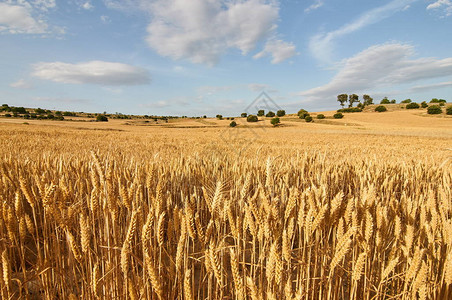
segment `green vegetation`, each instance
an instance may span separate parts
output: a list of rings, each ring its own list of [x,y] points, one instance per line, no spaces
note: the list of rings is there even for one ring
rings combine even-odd
[[[308,115],[310,116],[306,116],[305,119],[306,122],[313,122],[313,120],[312,116]]]
[[[419,104],[415,102],[412,102],[406,105],[406,109],[419,109],[420,107],[420,105]]]
[[[325,119],[325,115],[323,114],[318,114],[317,117],[317,119]]]
[[[271,124],[274,126],[276,126],[280,124],[280,118],[278,117],[273,118],[271,120]]]
[[[99,122],[108,122],[108,120],[107,116],[99,114],[98,116],[97,114],[96,121]]]
[[[362,112],[362,109],[358,107],[348,107],[350,108],[345,108],[337,110],[337,112],[347,113]]]
[[[309,115],[308,111],[304,110],[305,109],[300,109],[297,114],[298,115],[300,119],[305,119],[306,116],[310,116]]]
[[[427,108],[427,113],[430,114],[441,114],[442,112],[442,110],[440,106],[438,105],[432,105]]]
[[[446,114],[448,115],[452,115],[452,106],[448,106],[446,110]]]
[[[257,116],[264,116],[265,115],[265,111],[263,110],[258,110]]]
[[[245,112],[241,114],[242,119],[243,118],[246,118],[247,116],[247,112],[246,114]]]
[[[426,101],[424,101],[421,103],[421,107],[423,108],[427,108],[428,107],[428,103],[427,105]]]
[[[266,117],[274,117],[275,115],[275,113],[271,111],[269,111],[266,115]]]
[[[277,112],[277,116],[280,117],[282,117],[286,115],[286,114],[285,110],[278,110]]]
[[[339,112],[335,114],[332,116],[336,119],[341,119],[345,116],[341,113]]]
[[[413,101],[410,99],[406,99],[402,101],[400,102],[402,103],[410,103]]]
[[[376,107],[375,110],[377,112],[383,112],[387,111],[387,108],[385,106],[381,105],[380,105]]]
[[[248,115],[247,118],[247,122],[258,122],[258,117],[254,115]]]
[[[392,102],[386,97],[384,97],[380,102],[380,104],[389,104]]]
[[[237,125],[238,124],[234,121],[233,121],[228,125],[231,127],[236,127]]]

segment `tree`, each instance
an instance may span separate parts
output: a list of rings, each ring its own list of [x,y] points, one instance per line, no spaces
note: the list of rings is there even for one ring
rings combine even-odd
[[[258,110],[257,116],[264,116],[265,115],[265,111],[263,110]]]
[[[253,115],[248,115],[247,118],[247,122],[258,122],[258,120],[257,116]]]
[[[436,105],[432,105],[427,108],[427,113],[430,114],[441,114],[442,112],[442,110],[440,106]]]
[[[274,117],[275,115],[275,113],[271,111],[269,111],[266,115],[266,117]]]
[[[305,121],[306,122],[313,122],[313,118],[310,116],[306,116]]]
[[[343,114],[341,113],[337,113],[332,116],[336,119],[340,119],[343,118]]]
[[[426,101],[424,101],[421,103],[421,107],[423,108],[427,108],[428,107],[428,103],[427,105]]]
[[[99,122],[108,122],[108,118],[104,115],[100,114],[98,116],[97,114],[96,121]]]
[[[323,114],[318,114],[317,117],[317,119],[325,119],[325,115]]]
[[[278,126],[276,125],[280,124],[280,120],[277,116],[276,118],[272,118],[271,120],[271,124],[274,126]]]
[[[446,114],[448,115],[452,115],[452,106],[448,106],[446,110]]]
[[[380,102],[380,104],[390,104],[391,103],[390,100],[386,97],[384,97]]]
[[[245,112],[241,114],[241,117],[246,118],[247,116],[247,112],[246,114]]]
[[[231,127],[236,127],[237,125],[238,124],[234,121],[233,121],[228,125]]]
[[[286,116],[284,115],[286,114],[285,110],[278,110],[277,112],[277,116],[280,117]]]
[[[373,98],[366,94],[364,94],[363,97],[364,102],[363,103],[364,106],[371,105],[373,104]]]
[[[305,119],[305,117],[309,115],[308,111],[304,110],[305,109],[301,109],[298,111],[298,115],[300,119]]]
[[[356,94],[352,94],[350,95],[349,96],[349,107],[353,107],[353,105],[355,102],[359,102],[359,96]]]
[[[219,114],[217,114],[216,117],[217,119],[222,120],[223,118],[223,116]]]
[[[416,109],[420,108],[420,105],[415,102],[411,102],[413,103],[410,103],[406,105],[406,109]]]
[[[339,104],[343,107],[345,106],[343,105],[347,102],[348,96],[347,94],[341,94],[337,96],[337,101],[341,103]]]
[[[396,100],[394,99],[393,99],[389,102],[392,104],[396,104]]]
[[[400,102],[402,103],[410,103],[413,101],[410,99],[406,99],[402,101]]]

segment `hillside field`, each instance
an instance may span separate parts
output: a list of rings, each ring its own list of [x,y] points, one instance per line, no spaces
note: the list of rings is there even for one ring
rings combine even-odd
[[[228,127],[231,120],[205,119],[173,119],[167,123],[138,120],[110,120],[106,122],[81,122],[0,118],[0,290],[2,299],[361,299],[452,299],[452,115],[426,115],[425,110],[391,110],[384,113],[369,112],[347,113],[343,119],[332,119],[333,112],[322,112],[327,118],[308,123],[294,115],[282,117],[280,126],[273,127],[268,119],[248,124],[244,118],[236,118],[237,128]]]

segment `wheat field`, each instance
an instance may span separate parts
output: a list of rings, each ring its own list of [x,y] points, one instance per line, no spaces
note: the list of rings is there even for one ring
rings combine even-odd
[[[250,130],[240,129],[240,139],[224,141],[223,128],[133,128],[123,125],[117,129],[46,126],[37,124],[0,124],[0,215],[1,299],[439,299],[452,299],[452,168],[449,161],[451,133],[376,132],[369,130],[344,130],[326,126],[321,129],[305,129],[301,127],[270,128],[255,138]]]

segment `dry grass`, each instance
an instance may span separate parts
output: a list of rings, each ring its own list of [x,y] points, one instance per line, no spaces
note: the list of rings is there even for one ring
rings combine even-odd
[[[0,201],[1,298],[60,299],[332,299],[447,299],[452,297],[452,249],[451,164],[442,164],[450,154],[450,132],[438,131],[427,134],[406,133],[404,129],[382,133],[377,130],[336,129],[323,124],[305,130],[305,125],[267,130],[256,138],[248,129],[242,128],[238,139],[223,141],[219,136],[224,128],[148,128],[101,124],[102,129],[115,128],[125,131],[80,130],[72,127],[42,126],[38,123],[30,125],[0,125]]]

